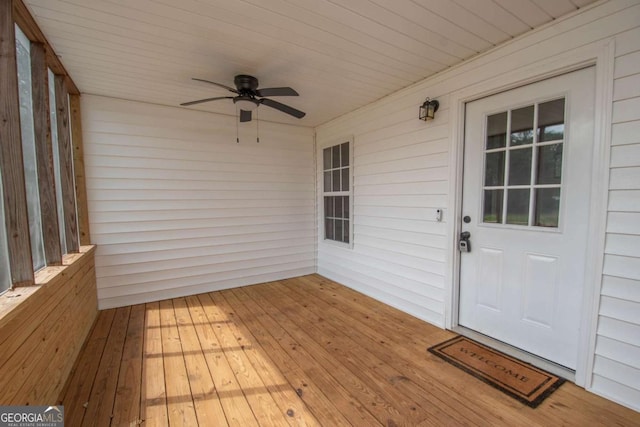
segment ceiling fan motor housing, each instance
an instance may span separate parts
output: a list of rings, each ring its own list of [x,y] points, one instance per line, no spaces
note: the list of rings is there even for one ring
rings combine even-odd
[[[234,79],[234,83],[240,94],[244,95],[245,94],[250,94],[255,96],[255,92],[259,84],[258,79],[252,76],[248,75],[236,75]]]

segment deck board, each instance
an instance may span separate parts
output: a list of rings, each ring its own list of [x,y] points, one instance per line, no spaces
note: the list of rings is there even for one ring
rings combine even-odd
[[[623,426],[640,425],[640,414],[566,383],[536,409],[529,408],[425,351],[429,347],[454,335],[315,274],[308,276],[102,312],[81,354],[61,399],[69,425],[89,424],[101,426],[142,425],[165,426],[200,425],[230,426],[271,425],[309,426],[442,425],[616,425]]]

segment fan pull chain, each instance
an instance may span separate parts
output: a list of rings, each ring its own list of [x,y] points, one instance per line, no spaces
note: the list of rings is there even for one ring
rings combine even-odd
[[[260,143],[259,134],[259,124],[258,109],[255,110],[256,118],[256,124],[257,134],[256,132],[257,138],[257,143]]]
[[[239,114],[238,112],[238,117],[236,121],[236,142],[239,143]],[[237,110],[238,111],[239,111],[238,107]]]

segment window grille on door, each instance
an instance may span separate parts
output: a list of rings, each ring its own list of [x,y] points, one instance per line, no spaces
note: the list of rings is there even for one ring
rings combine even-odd
[[[486,120],[485,132],[483,206],[483,222],[487,223],[558,228],[561,196],[563,145],[565,134],[565,99],[561,98],[489,115]]]

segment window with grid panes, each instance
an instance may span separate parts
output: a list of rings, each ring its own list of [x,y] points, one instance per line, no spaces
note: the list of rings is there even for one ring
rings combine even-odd
[[[350,142],[346,142],[326,148],[323,151],[323,190],[324,212],[324,236],[325,240],[331,240],[349,244],[351,239],[350,213],[351,201],[350,182],[351,178],[350,171]]]

